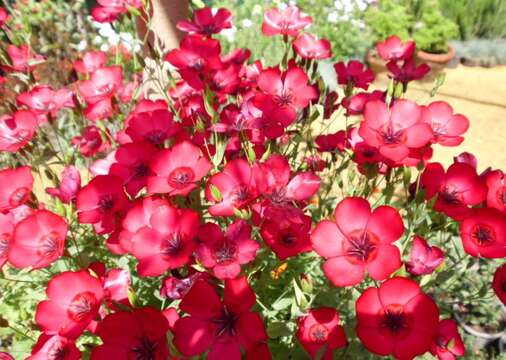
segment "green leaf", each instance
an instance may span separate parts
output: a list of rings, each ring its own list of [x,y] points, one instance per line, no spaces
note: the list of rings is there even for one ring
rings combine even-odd
[[[215,201],[217,202],[221,202],[223,198],[221,192],[219,188],[213,184],[210,184],[210,188],[211,194]]]
[[[277,311],[282,310],[290,306],[292,302],[292,299],[290,298],[283,298],[276,301],[276,302],[272,304],[272,308]]]
[[[443,72],[439,74],[438,75],[435,81],[434,86],[431,91],[430,96],[433,97],[435,96],[440,87],[444,84],[446,77],[446,73]]]
[[[268,325],[267,329],[267,333],[269,337],[269,338],[274,339],[281,337],[290,335],[292,333],[286,324],[287,323],[281,322],[273,322]]]
[[[308,304],[308,302],[304,294],[301,289],[297,283],[295,279],[294,278],[292,282],[294,290],[296,302],[300,309],[305,309]]]

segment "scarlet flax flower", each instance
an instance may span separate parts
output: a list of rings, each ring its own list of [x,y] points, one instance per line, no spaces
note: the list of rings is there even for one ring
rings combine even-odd
[[[67,271],[54,276],[50,281],[46,289],[48,299],[43,301],[38,304],[35,317],[37,323],[43,332],[49,335],[59,335],[71,339],[77,339],[86,328],[97,315],[103,296],[103,290],[100,281],[83,270],[75,272]]]
[[[289,6],[284,9],[273,8],[265,12],[264,16],[264,20],[262,24],[262,33],[267,36],[281,35],[294,37],[298,35],[299,31],[309,26],[312,22],[312,18],[309,16],[301,14],[299,8],[295,6]]]
[[[223,301],[219,298],[214,286],[203,280],[197,281],[180,303],[180,309],[190,315],[180,318],[176,323],[174,329],[174,345],[183,355],[189,357],[201,354],[208,350],[207,358],[226,358],[230,360],[238,360],[242,359],[241,348],[247,353],[255,350],[257,345],[265,343],[267,336],[262,319],[257,313],[251,311],[251,307],[255,304],[256,298],[255,294],[249,285],[245,277],[225,280],[225,285]]]
[[[424,353],[430,349],[434,337],[437,333],[439,320],[439,311],[433,300],[423,292],[416,282],[402,277],[394,277],[384,282],[377,288],[370,287],[363,292],[356,302],[357,325],[356,329],[359,339],[367,349],[375,354],[382,356],[392,355],[398,360],[408,360]]]
[[[461,337],[458,331],[457,323],[452,319],[444,319],[439,322],[437,334],[434,337],[430,352],[440,360],[455,360],[457,357],[464,356],[465,352],[465,347]]]
[[[503,264],[503,265],[497,268],[494,275],[492,285],[492,287],[495,293],[499,299],[503,304],[506,304],[506,264]]]
[[[30,166],[23,166],[14,169],[12,168],[7,168],[0,170],[0,211],[7,211],[15,208],[23,204],[28,201],[33,185],[34,180]]]
[[[378,53],[383,60],[388,61],[409,60],[413,55],[416,47],[414,42],[410,41],[402,42],[400,38],[394,35],[395,36],[391,36],[384,41],[376,43],[376,49]]]
[[[188,21],[184,20],[177,23],[177,28],[182,31],[191,34],[197,34],[205,36],[211,36],[219,33],[224,29],[232,28],[232,15],[229,10],[222,8],[215,11],[209,7],[205,7],[195,10],[193,13],[193,17],[192,21]]]
[[[329,360],[333,359],[333,353],[336,349],[341,348],[347,345],[346,335],[343,328],[339,324],[339,314],[335,309],[327,307],[319,307],[321,308],[310,309],[308,313],[298,319],[298,327],[296,335],[297,339],[312,358],[316,358],[324,346],[325,350],[319,358],[325,360]]]
[[[33,137],[38,125],[37,117],[33,112],[24,110],[19,110],[10,115],[4,115],[0,116],[0,151],[12,152],[13,153],[24,147]]]
[[[437,101],[430,104],[422,110],[422,121],[430,125],[433,131],[434,137],[433,141],[444,146],[457,146],[462,143],[463,139],[462,134],[466,132],[469,127],[469,120],[464,116],[460,114],[453,114],[453,110],[451,106],[445,102],[441,101]]]
[[[335,222],[327,220],[321,221],[312,232],[311,237],[313,248],[319,255],[328,258],[323,266],[324,273],[332,282],[336,286],[349,286],[359,284],[364,278],[366,271],[374,280],[384,280],[401,266],[400,253],[398,248],[392,244],[402,236],[404,229],[402,219],[396,209],[388,206],[380,206],[372,211],[368,200],[357,197],[350,197],[340,201],[335,210]]]
[[[241,265],[251,262],[255,257],[260,246],[256,241],[252,239],[251,230],[251,226],[242,220],[237,220],[228,227],[225,233],[222,232],[219,226],[213,223],[207,223],[201,227],[198,237],[200,244],[196,251],[197,259],[206,267],[212,269],[214,275],[218,278],[223,280],[236,278],[240,273],[241,269]]]
[[[330,58],[331,56],[331,45],[329,41],[325,39],[318,39],[313,35],[305,33],[301,35],[293,42],[293,46],[298,55],[305,59],[314,59],[318,60]]]
[[[444,252],[439,247],[431,246],[428,244],[426,240],[419,236],[414,236],[412,242],[412,247],[410,253],[410,258],[406,265],[408,272],[414,275],[419,275],[430,274],[444,262]]]
[[[77,347],[74,340],[58,335],[48,335],[43,333],[39,337],[36,343],[32,349],[31,355],[25,360],[44,360],[48,359],[69,360],[81,360],[81,353]]]
[[[61,174],[61,180],[58,188],[47,188],[45,189],[48,194],[57,198],[62,202],[67,204],[72,202],[76,197],[80,189],[81,185],[81,178],[79,170],[75,167],[70,165],[65,167]]]
[[[339,84],[344,85],[351,88],[357,87],[362,89],[367,90],[370,84],[374,79],[374,74],[371,70],[366,68],[362,62],[355,60],[350,60],[347,64],[340,62],[334,65],[334,68],[337,74]]]

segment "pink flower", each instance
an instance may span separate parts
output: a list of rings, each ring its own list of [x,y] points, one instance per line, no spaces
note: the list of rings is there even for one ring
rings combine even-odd
[[[77,196],[76,203],[79,223],[84,224],[93,224],[95,229],[99,234],[110,233],[115,229],[117,217],[121,212],[125,210],[128,204],[128,199],[124,192],[122,179],[116,176],[108,175],[100,175],[95,177],[83,188],[79,192]]]
[[[247,161],[242,159],[234,159],[226,164],[222,172],[216,174],[210,177],[207,183],[206,190],[206,198],[214,204],[209,207],[209,213],[213,216],[233,216],[236,210],[240,210],[248,206],[251,202],[255,200],[258,194],[251,167]]]
[[[73,166],[66,166],[63,171],[61,175],[61,179],[60,184],[58,188],[46,188],[46,192],[50,195],[56,197],[61,201],[68,204],[74,200],[81,187],[81,179],[79,170]]]
[[[4,26],[9,17],[7,11],[2,7],[0,7],[0,28]]]
[[[76,60],[73,65],[74,65],[74,69],[78,72],[83,74],[87,74],[91,73],[104,66],[106,62],[107,58],[106,52],[98,51],[89,51],[84,54],[81,60]]]
[[[440,360],[455,360],[457,357],[464,356],[465,352],[465,346],[457,328],[457,323],[452,319],[444,319],[439,322],[437,334],[434,336],[430,351],[432,355],[436,356]]]
[[[155,145],[163,144],[163,142],[177,134],[180,130],[180,125],[174,122],[173,114],[167,110],[167,106],[163,109],[155,109],[132,114],[125,129],[125,133],[130,137],[132,141],[148,141]]]
[[[253,351],[256,346],[263,343],[268,339],[263,322],[260,316],[251,310],[255,302],[256,296],[244,276],[239,278],[225,280],[225,286],[223,300],[219,298],[215,288],[207,282],[202,280],[196,282],[180,303],[180,309],[190,315],[180,318],[176,323],[174,329],[174,345],[186,357],[196,356],[209,350],[207,355],[209,359],[220,359],[241,360],[241,348],[248,352]],[[254,357],[250,359],[266,359],[263,357]]]
[[[366,143],[371,146],[377,147],[379,151],[384,157],[396,162],[400,162],[407,158],[411,149],[421,148],[428,144],[433,138],[433,133],[431,128],[428,124],[421,121],[422,109],[415,103],[408,100],[397,100],[389,110],[387,106],[383,101],[375,100],[367,103],[365,107],[364,117],[364,121],[360,124],[359,133]]]
[[[293,43],[293,46],[298,55],[305,59],[314,59],[318,60],[330,58],[331,56],[331,45],[329,41],[325,39],[319,39],[314,36],[310,34],[304,33],[297,38]]]
[[[70,108],[74,107],[74,95],[72,91],[65,88],[62,88],[56,91],[49,86],[43,85],[37,85],[28,92],[24,92],[17,96],[16,100],[19,105],[25,105],[37,115],[44,115],[49,114],[54,118],[59,110],[64,107]]]
[[[9,45],[7,48],[7,53],[12,64],[4,66],[5,69],[9,71],[24,72],[31,71],[37,64],[45,61],[44,57],[38,54],[34,54],[27,44],[23,44],[17,48],[15,45]]]
[[[27,166],[23,166],[14,169],[8,168],[0,170],[0,211],[4,212],[15,208],[25,203],[29,199],[32,189],[34,180],[31,172],[31,168]]]
[[[13,237],[8,250],[8,259],[9,263],[18,268],[28,268],[37,269],[47,267],[63,255],[68,228],[67,224],[63,218],[47,210],[39,210],[18,223],[15,227]]]
[[[237,220],[227,228],[224,234],[218,225],[212,223],[208,223],[202,226],[199,232],[199,236],[200,244],[196,252],[197,259],[207,268],[212,269],[214,275],[221,280],[237,278],[241,270],[241,265],[251,262],[255,257],[260,245],[251,237],[251,227],[245,222],[241,220]]]
[[[178,268],[187,264],[197,245],[195,240],[197,236],[200,223],[198,213],[193,210],[187,209],[177,209],[171,206],[163,206],[153,213],[149,220],[151,227],[144,227],[138,230],[132,242],[131,248],[131,252],[139,261],[137,269],[140,276],[158,276],[163,274],[166,270]]]
[[[320,350],[325,347],[323,354],[319,358],[325,360],[331,360],[335,349],[341,348],[347,345],[346,335],[342,326],[339,325],[339,314],[335,309],[328,307],[320,307],[315,309],[310,309],[308,313],[298,319],[297,339],[312,358],[316,358],[321,352]]]
[[[158,151],[150,142],[136,142],[123,145],[118,148],[115,153],[115,162],[110,166],[109,174],[117,176],[121,178],[128,194],[134,197],[138,194],[138,192],[146,186],[147,180],[153,173],[150,168],[150,163],[153,157]]]
[[[6,115],[0,116],[0,151],[15,152],[24,147],[33,137],[37,127],[37,117],[32,111],[19,110],[10,115]]]
[[[400,38],[394,35],[395,36],[391,36],[383,42],[378,42],[376,45],[376,49],[378,53],[383,60],[388,61],[409,60],[413,55],[416,47],[414,42],[410,41],[402,42]]]
[[[162,193],[168,193],[170,196],[179,195],[187,196],[191,191],[197,187],[197,183],[205,176],[206,176],[212,167],[211,163],[201,152],[199,148],[188,141],[184,141],[175,145],[171,148],[162,150],[156,154],[151,163],[151,169],[154,174],[148,178],[147,187],[149,194]]]
[[[257,82],[258,86],[264,95],[256,95],[261,98],[255,101],[262,105],[262,97],[267,96],[274,102],[275,106],[271,116],[279,120],[285,127],[291,124],[296,119],[297,111],[305,108],[309,105],[310,101],[317,98],[317,92],[312,86],[308,85],[309,79],[302,69],[296,67],[292,67],[282,74],[276,69],[268,69],[263,71],[258,78]],[[262,106],[256,105],[262,110]]]
[[[380,206],[372,211],[368,201],[358,197],[349,197],[341,201],[337,206],[335,212],[335,222],[324,220],[320,222],[312,232],[311,237],[313,248],[320,256],[327,258],[323,266],[324,273],[332,282],[336,286],[349,286],[358,284],[363,281],[366,271],[374,280],[384,280],[401,266],[400,254],[399,250],[393,243],[401,237],[404,231],[403,221],[396,209],[388,206]]]
[[[103,137],[99,129],[96,126],[92,125],[86,127],[81,135],[73,137],[71,143],[76,146],[81,154],[86,157],[93,157],[98,153],[107,151],[110,146],[109,140],[105,134]]]
[[[103,100],[111,98],[122,85],[122,68],[119,66],[111,66],[109,67],[103,67],[99,68],[92,73],[90,79],[81,82],[78,87],[79,88],[79,92],[88,104],[95,104]]]
[[[426,192],[426,199],[430,199],[437,195],[437,199],[433,209],[442,212],[456,220],[462,220],[471,214],[470,206],[481,204],[486,199],[487,193],[487,187],[483,180],[479,177],[474,168],[470,165],[463,163],[455,163],[450,166],[446,172],[441,164],[437,163],[429,163],[422,174],[420,183]]]
[[[353,88],[355,87],[360,88],[367,90],[369,86],[374,80],[374,73],[370,69],[366,69],[363,63],[359,61],[355,60],[350,60],[347,64],[340,62],[334,65],[334,68],[337,74],[339,84],[342,85]]]
[[[266,11],[264,15],[264,20],[262,24],[262,31],[264,35],[271,36],[279,34],[287,36],[297,36],[300,30],[304,29],[312,24],[312,18],[309,16],[305,16],[301,14],[299,8],[295,6],[289,6],[282,10],[275,8]]]
[[[209,36],[220,33],[224,29],[232,28],[232,15],[228,9],[221,8],[213,12],[213,9],[209,7],[205,7],[194,11],[192,21],[185,21],[185,20],[178,22],[177,27],[181,31],[191,34],[197,34],[205,36]]]
[[[486,197],[487,206],[498,209],[504,213],[506,213],[506,179],[504,173],[500,170],[496,170],[487,174],[485,178],[486,184],[488,188],[487,199]]]
[[[66,271],[54,276],[49,282],[46,291],[48,299],[43,301],[38,304],[35,317],[36,322],[44,333],[50,335],[59,335],[71,339],[77,339],[90,323],[97,315],[103,296],[103,290],[99,280],[91,276],[88,272],[82,270],[77,272]]]
[[[445,102],[441,101],[437,101],[430,104],[422,109],[422,121],[430,125],[433,131],[434,137],[433,141],[444,146],[458,146],[464,139],[461,135],[466,132],[469,127],[469,121],[465,116],[458,114],[453,114],[453,110],[451,106]]]
[[[81,354],[73,339],[69,339],[63,336],[57,335],[49,335],[42,333],[37,342],[32,349],[31,355],[25,360],[47,360],[59,355],[58,360],[81,360]]]
[[[439,248],[428,244],[426,240],[419,236],[414,236],[412,241],[413,243],[410,254],[410,260],[406,264],[407,271],[416,276],[427,274],[430,274],[444,262],[444,252]]]

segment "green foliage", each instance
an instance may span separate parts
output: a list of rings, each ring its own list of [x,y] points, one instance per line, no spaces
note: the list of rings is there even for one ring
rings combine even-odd
[[[403,40],[407,40],[410,36],[409,30],[413,21],[412,15],[408,14],[408,8],[396,0],[385,0],[380,3],[379,6],[370,7],[365,14],[365,19],[366,23],[369,28],[372,37],[371,42],[372,44],[385,39],[393,35],[397,35]]]
[[[459,37],[463,40],[467,40],[477,38],[493,39],[506,37],[506,2],[503,0],[439,0],[440,6],[443,14],[449,18],[457,24],[459,28]]]
[[[413,38],[420,49],[432,53],[444,53],[448,51],[448,41],[458,35],[458,30],[456,24],[442,15],[439,9],[437,1],[433,0],[434,1],[428,1],[421,7],[421,17],[417,23],[415,23],[415,29],[413,33]]]

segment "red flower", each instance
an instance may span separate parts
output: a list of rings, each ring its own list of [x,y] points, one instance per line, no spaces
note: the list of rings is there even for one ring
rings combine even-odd
[[[83,156],[88,157],[94,157],[97,153],[107,151],[110,146],[109,138],[104,140],[100,131],[97,127],[92,125],[85,128],[82,135],[73,137],[71,143],[77,147],[79,151]]]
[[[487,206],[495,208],[505,213],[506,211],[506,181],[504,173],[500,170],[496,170],[487,174],[485,178],[486,184],[488,188],[487,199]]]
[[[144,227],[138,230],[132,240],[131,247],[131,252],[139,261],[137,269],[140,276],[159,276],[169,269],[174,269],[183,266],[188,263],[191,256],[197,245],[195,239],[197,236],[200,223],[198,213],[193,210],[187,209],[177,209],[171,206],[162,206],[151,215],[149,222],[152,227]]]
[[[304,29],[312,24],[312,18],[309,16],[303,16],[300,12],[299,8],[295,6],[289,6],[282,10],[275,8],[271,9],[265,12],[264,16],[264,20],[262,24],[262,31],[264,35],[271,36],[279,34],[287,36],[297,36],[300,30]]]
[[[318,97],[316,90],[308,84],[309,79],[302,69],[296,67],[292,67],[282,74],[279,70],[273,68],[265,70],[259,76],[257,82],[259,88],[265,95],[257,94],[256,105],[260,110],[264,111],[265,105],[264,95],[271,99],[275,106],[270,116],[279,121],[286,127],[295,121],[297,115],[297,111],[306,108],[312,100]]]
[[[81,187],[81,178],[79,170],[73,166],[66,166],[62,172],[61,176],[61,180],[58,188],[45,188],[46,192],[50,195],[58,198],[62,202],[67,204],[72,202],[76,197]]]
[[[206,267],[213,270],[213,274],[218,278],[222,280],[236,278],[240,273],[241,269],[241,265],[246,264],[254,260],[257,252],[261,246],[251,237],[251,226],[242,220],[237,220],[229,226],[225,233],[222,232],[219,226],[213,223],[208,223],[202,226],[199,232],[199,236],[200,244],[196,252],[197,259]]]
[[[433,133],[431,127],[427,124],[421,122],[421,108],[414,102],[407,100],[397,100],[390,110],[383,101],[377,100],[367,102],[365,108],[364,117],[364,121],[360,124],[359,133],[366,143],[371,146],[377,147],[384,157],[396,162],[400,162],[408,157],[410,149],[422,148],[430,142],[433,138]]]
[[[116,176],[108,175],[100,175],[95,177],[83,188],[79,192],[77,196],[76,203],[78,214],[78,222],[84,224],[93,224],[96,232],[100,234],[111,233],[115,228],[116,218],[121,212],[125,210],[128,204],[128,199],[124,192],[122,179]]]
[[[422,117],[422,121],[430,125],[433,131],[434,137],[433,141],[444,146],[456,146],[462,143],[464,139],[461,135],[466,132],[469,126],[469,121],[465,116],[458,114],[453,114],[453,110],[451,106],[445,102],[441,101],[437,101],[430,104],[426,107],[423,108]]]
[[[347,141],[346,136],[346,131],[342,130],[331,134],[319,135],[315,140],[317,147],[318,151],[323,152],[327,152],[342,151],[345,149]]]
[[[81,82],[78,87],[80,93],[87,103],[91,104],[95,104],[103,100],[110,99],[122,86],[122,68],[119,66],[112,66],[108,67],[103,67],[99,68],[92,73],[90,79]]]
[[[288,207],[289,208],[278,209],[269,211],[268,215],[262,223],[260,232],[263,239],[266,244],[276,255],[281,260],[298,255],[301,253],[311,251],[311,244],[309,235],[311,228],[311,218],[305,214],[298,208]]]
[[[30,111],[19,110],[10,115],[6,115],[0,116],[0,151],[15,152],[24,147],[32,138],[37,127],[37,118],[34,113]]]
[[[172,113],[165,108],[163,109],[157,109],[134,113],[128,122],[128,124],[125,129],[125,133],[130,136],[132,141],[148,141],[155,145],[163,144],[164,141],[174,136],[180,129],[180,125],[174,122]]]
[[[19,105],[25,105],[37,115],[44,115],[49,114],[54,117],[61,108],[66,107],[70,108],[74,107],[74,95],[72,91],[64,88],[55,91],[50,86],[42,85],[37,85],[28,92],[24,92],[17,96],[16,100]]]
[[[433,339],[437,332],[439,315],[438,307],[428,295],[424,294],[416,282],[402,277],[396,277],[383,282],[379,288],[369,288],[365,290],[356,302],[357,323],[357,335],[366,348],[377,355],[385,356],[390,354],[400,360],[413,358],[424,353],[429,350]]]
[[[174,300],[181,299],[187,294],[193,285],[195,283],[200,280],[204,280],[207,281],[210,277],[209,273],[197,272],[185,278],[168,277],[164,279],[160,292],[161,296],[169,298]]]
[[[149,194],[160,193],[168,193],[170,196],[179,195],[187,196],[191,191],[197,187],[197,183],[205,176],[206,176],[212,167],[211,162],[201,154],[201,149],[188,141],[184,141],[175,145],[171,148],[162,150],[155,155],[151,164],[151,170],[156,174],[148,178],[147,186]]]
[[[487,187],[477,174],[475,169],[470,165],[463,163],[455,163],[451,165],[445,173],[443,166],[438,163],[429,163],[421,176],[421,184],[426,192],[426,199],[430,199],[436,195],[438,196],[434,208],[434,210],[442,212],[456,220],[462,220],[471,214],[471,210],[467,206],[481,204],[485,199],[487,194]]]
[[[9,247],[13,237],[15,221],[14,216],[11,212],[0,212],[0,270],[7,261],[7,258]]]
[[[342,106],[346,108],[348,115],[362,115],[364,111],[366,104],[370,101],[376,100],[380,100],[385,101],[385,92],[379,90],[375,90],[370,93],[366,92],[361,92],[354,95],[350,97],[347,97],[342,100]]]
[[[148,142],[137,142],[121,145],[115,152],[115,162],[111,165],[109,174],[114,175],[121,178],[128,194],[133,197],[135,197],[141,189],[145,187],[147,182],[148,177],[152,175],[152,172],[150,168],[150,163],[157,150],[153,145]]]
[[[433,340],[430,351],[432,355],[437,356],[439,360],[454,360],[458,357],[465,355],[465,347],[457,327],[455,320],[450,319],[446,319],[439,322],[438,331]]]
[[[501,258],[506,257],[506,218],[504,214],[495,209],[489,208],[480,208],[474,210],[471,215],[461,222],[460,227],[460,233],[464,249],[470,256],[489,258]]]
[[[495,273],[493,278],[492,287],[495,293],[500,300],[503,304],[506,304],[506,264],[501,265],[503,266],[498,267]]]
[[[42,55],[35,54],[32,52],[28,45],[24,44],[18,47],[12,44],[7,47],[7,53],[10,60],[10,64],[3,67],[9,71],[24,72],[31,71],[37,64],[45,61],[45,59]]]
[[[331,45],[329,41],[325,39],[319,39],[314,36],[310,34],[304,33],[297,38],[293,43],[293,46],[298,55],[306,59],[318,59],[316,60],[331,58]]]
[[[251,167],[247,161],[242,159],[234,159],[226,164],[222,172],[216,174],[210,177],[207,183],[206,190],[206,198],[211,202],[216,203],[208,208],[209,212],[212,216],[234,216],[236,208],[239,210],[249,205],[257,196],[257,190]]]
[[[76,60],[73,64],[75,70],[80,73],[85,74],[91,73],[104,66],[106,62],[107,58],[106,52],[98,51],[89,51],[84,54],[83,59]]]
[[[298,327],[296,336],[299,341],[312,358],[316,358],[322,348],[326,347],[325,351],[319,358],[323,360],[329,360],[333,359],[333,354],[334,350],[343,347],[347,345],[346,335],[343,328],[339,324],[339,314],[335,309],[327,307],[319,307],[321,308],[312,309],[305,315],[298,319]]]
[[[97,330],[97,334],[101,339],[103,344],[94,348],[90,359],[97,360],[126,359],[145,359],[162,360],[171,359],[167,343],[167,333],[169,330],[169,322],[161,312],[150,307],[133,309],[133,312],[123,311],[108,315],[99,325]]]
[[[15,228],[13,237],[8,249],[8,261],[14,266],[18,268],[28,268],[37,269],[46,267],[63,255],[68,226],[66,222],[59,216],[47,210],[39,210],[18,223]]]
[[[320,178],[312,172],[301,172],[292,177],[290,166],[287,159],[283,156],[278,154],[272,154],[265,162],[256,164],[254,169],[256,180],[257,189],[263,196],[267,200],[269,205],[278,206],[283,206],[293,201],[301,201],[306,200],[318,192],[320,184]]]
[[[0,27],[2,27],[4,26],[6,22],[9,17],[7,11],[2,7],[0,7]]]
[[[29,166],[24,166],[14,169],[8,168],[0,170],[0,211],[3,212],[17,207],[25,203],[29,199],[34,180]]]
[[[49,282],[46,291],[48,299],[43,301],[38,304],[35,317],[37,323],[43,332],[49,335],[60,335],[67,338],[72,339],[79,337],[89,324],[97,315],[103,296],[103,290],[100,281],[82,269],[81,271],[75,272],[66,271],[54,276]]]
[[[181,21],[177,23],[177,28],[182,31],[191,34],[197,34],[205,36],[209,36],[220,33],[224,29],[232,28],[232,14],[227,9],[221,8],[216,11],[209,7],[204,7],[193,12],[193,21]]]
[[[220,69],[222,65],[220,58],[221,47],[219,41],[214,39],[204,38],[197,35],[191,35],[186,37],[181,41],[180,48],[172,50],[165,56],[165,60],[178,69],[181,76],[190,86],[197,90],[201,90],[205,87],[202,78],[210,72],[210,71]]]
[[[369,86],[374,80],[374,73],[370,69],[366,69],[363,63],[359,61],[355,60],[350,60],[347,64],[340,62],[334,65],[334,68],[337,74],[338,78],[338,83],[345,86],[353,88],[355,87],[360,88],[367,90]]]
[[[473,167],[473,168],[477,169],[477,159],[472,153],[468,152],[463,152],[458,155],[454,157],[454,162],[457,163],[465,163]],[[489,185],[488,183],[487,181],[487,185]]]
[[[417,66],[414,59],[410,59],[405,61],[401,68],[395,61],[391,61],[386,64],[387,69],[389,70],[394,80],[398,81],[404,84],[406,84],[411,81],[421,79],[430,72],[431,68],[426,64],[424,63]]]
[[[407,60],[411,59],[414,53],[416,47],[414,42],[410,41],[402,42],[400,38],[394,35],[395,36],[391,36],[383,42],[378,42],[376,45],[376,49],[381,58],[386,61],[390,61]]]
[[[410,260],[406,264],[407,271],[413,275],[417,276],[427,274],[431,274],[435,269],[441,265],[444,260],[444,252],[439,248],[428,244],[426,240],[419,236],[414,236],[412,241],[413,243],[410,254]]]
[[[328,259],[323,266],[324,273],[332,281],[335,286],[348,286],[358,284],[363,280],[366,270],[374,280],[384,280],[401,266],[400,253],[398,248],[392,244],[402,236],[404,229],[402,219],[396,209],[388,206],[381,206],[371,211],[369,203],[366,199],[355,197],[350,197],[341,201],[337,206],[334,214],[336,221],[332,222],[327,220],[321,221],[313,231],[311,237],[313,248],[319,255]]]
[[[258,314],[250,311],[256,300],[255,294],[244,277],[239,278],[226,280],[223,301],[219,298],[214,287],[207,282],[202,280],[195,283],[180,304],[180,309],[190,315],[181,318],[176,322],[174,330],[174,346],[185,356],[195,356],[209,350],[207,358],[214,359],[241,360],[241,349],[250,350],[259,344],[267,341],[267,336],[263,322]]]
[[[74,340],[58,335],[49,335],[42,333],[37,342],[32,349],[31,354],[26,360],[45,360],[49,359],[68,360],[81,360],[81,353],[75,344]]]

